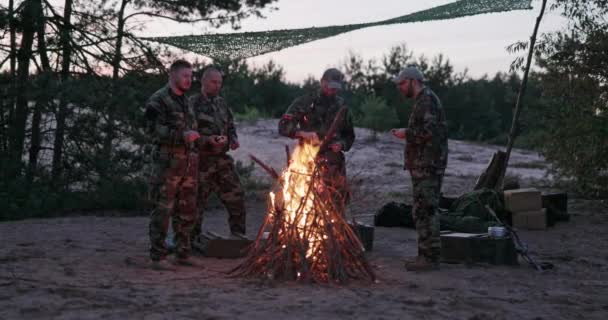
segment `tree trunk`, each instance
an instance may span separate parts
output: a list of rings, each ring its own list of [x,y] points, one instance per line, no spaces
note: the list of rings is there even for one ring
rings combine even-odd
[[[29,154],[29,159],[26,177],[28,184],[31,184],[33,180],[37,170],[38,162],[38,157],[41,146],[40,126],[42,114],[41,110],[42,108],[42,101],[37,101],[35,105],[34,112],[32,118],[32,124]]]
[[[8,11],[9,41],[10,39],[9,60],[9,84],[7,87],[7,98],[6,111],[2,109],[2,141],[0,141],[2,149],[2,154],[6,155],[10,153],[10,127],[13,122],[14,124],[14,109],[15,105],[14,92],[14,81],[16,73],[16,59],[17,55],[16,38],[16,28],[14,16],[14,0],[9,0]]]
[[[49,86],[47,85],[52,82],[51,68],[47,52],[45,33],[45,18],[41,9],[37,21],[38,49],[42,67],[42,73],[39,77],[39,82],[46,84],[38,87],[42,88],[40,92],[37,92],[37,97],[32,118],[28,168],[26,177],[28,184],[31,184],[36,174],[38,163],[38,158],[41,147],[41,134],[40,125],[42,117],[42,110],[45,103],[49,96],[44,88]]]
[[[501,190],[504,188],[503,184],[510,156],[514,143],[515,138],[517,137],[519,128],[518,123],[523,101],[527,86],[528,78],[534,51],[536,39],[539,27],[545,11],[547,0],[543,0],[540,12],[536,20],[532,35],[530,39],[529,50],[527,58],[526,66],[524,70],[524,75],[519,90],[511,127],[509,134],[509,136],[504,163],[496,188]]]
[[[474,190],[485,189],[495,189],[499,183],[501,173],[502,169],[505,165],[505,159],[506,155],[505,152],[497,151],[493,156],[488,165],[485,171],[481,174],[476,183]]]
[[[113,72],[112,79],[113,82],[112,87],[112,97],[111,102],[107,109],[108,114],[107,115],[106,135],[104,139],[102,154],[104,159],[111,159],[112,151],[112,143],[115,136],[114,131],[115,111],[114,100],[117,95],[118,84],[117,84],[120,74],[120,66],[122,59],[122,50],[124,35],[125,19],[125,8],[129,1],[130,0],[123,0],[118,14],[117,35],[115,46],[115,51],[112,63]],[[107,166],[102,166],[103,171],[102,176],[106,175]]]
[[[59,102],[59,107],[56,116],[56,128],[54,140],[52,166],[52,175],[53,181],[58,182],[62,175],[62,171],[63,167],[62,162],[66,115],[67,117],[67,100],[64,94],[62,92]],[[70,44],[71,30],[71,20],[73,0],[66,0],[64,5],[63,28],[60,34],[60,45],[62,49],[61,83],[61,92],[66,91],[65,87],[70,75],[70,71],[71,53],[72,49]]]
[[[37,17],[41,12],[41,0],[27,0],[24,5],[22,17],[22,26],[23,30],[22,34],[21,45],[18,54],[18,66],[16,82],[16,94],[17,98],[16,101],[15,120],[11,128],[11,155],[12,165],[18,166],[21,161],[21,158],[24,147],[26,126],[29,110],[28,109],[28,88],[30,63],[33,54],[32,48],[36,30]],[[10,176],[18,176],[17,169]]]
[[[16,74],[16,59],[17,55],[16,34],[16,28],[14,14],[14,0],[9,0],[9,10],[8,8],[10,35],[10,72],[11,78],[14,78]]]

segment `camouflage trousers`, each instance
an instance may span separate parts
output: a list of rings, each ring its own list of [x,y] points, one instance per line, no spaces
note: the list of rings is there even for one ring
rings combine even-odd
[[[345,158],[343,152],[336,153],[329,151],[320,154],[320,168],[324,183],[326,187],[330,188],[330,192],[332,193],[334,205],[338,211],[344,213],[344,212],[349,201],[349,194],[347,182]]]
[[[203,214],[208,198],[212,192],[216,193],[221,201],[228,211],[229,217],[228,221],[231,232],[245,234],[246,230],[246,212],[244,199],[245,195],[233,160],[228,154],[203,157],[199,165],[199,190],[198,194],[199,214],[192,233],[192,240],[202,232]]]
[[[440,240],[440,229],[438,205],[443,175],[432,173],[427,170],[415,170],[411,170],[413,186],[413,216],[418,236],[418,255],[432,262],[439,262],[441,245]]]
[[[177,256],[186,257],[190,254],[191,248],[190,236],[198,213],[197,209],[196,196],[198,186],[197,179],[198,155],[194,153],[189,154],[185,152],[175,153],[161,152],[156,159],[154,176],[152,177],[150,195],[153,207],[150,216],[149,230],[150,246],[150,259],[159,260],[167,256],[168,252],[165,244],[170,218],[175,234]]]

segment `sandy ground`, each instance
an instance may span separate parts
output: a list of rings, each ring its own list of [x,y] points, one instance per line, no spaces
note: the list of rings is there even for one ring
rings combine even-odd
[[[569,203],[572,220],[545,231],[521,232],[522,238],[529,243],[532,252],[539,260],[554,263],[556,268],[539,274],[527,266],[511,267],[480,265],[442,265],[441,271],[429,273],[408,273],[402,266],[402,259],[415,254],[415,231],[406,229],[376,228],[375,248],[368,256],[378,275],[379,283],[354,281],[346,285],[314,285],[287,283],[266,283],[256,279],[228,278],[225,272],[237,264],[238,260],[204,259],[205,269],[181,267],[175,272],[159,272],[144,267],[148,243],[146,218],[109,217],[112,213],[101,213],[96,217],[88,216],[0,223],[0,319],[342,319],[362,318],[381,319],[607,319],[608,313],[608,209],[601,202],[574,199]],[[409,176],[400,169],[402,145],[389,137],[382,137],[374,144],[367,141],[368,131],[358,130],[359,141],[349,156],[349,171],[358,187],[351,214],[373,213],[386,200],[408,199]],[[450,165],[445,181],[444,193],[455,194],[468,190],[496,147],[450,141]],[[263,121],[255,125],[243,125],[240,131],[243,148],[234,157],[244,160],[250,151],[279,169],[285,161],[282,139],[275,135],[273,121]],[[510,173],[519,176],[524,186],[544,187],[549,184],[543,159],[534,153],[516,150]],[[251,234],[257,231],[265,212],[263,200],[253,197],[248,201],[248,227]],[[204,228],[227,234],[226,215],[223,209],[214,206],[208,210]],[[261,179],[265,178],[264,172],[256,171]]]

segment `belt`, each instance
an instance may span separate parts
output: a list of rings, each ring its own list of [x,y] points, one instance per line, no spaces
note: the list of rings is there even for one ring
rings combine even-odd
[[[186,146],[182,145],[177,145],[172,146],[168,145],[160,145],[160,150],[161,152],[172,153],[186,153],[187,149],[186,150]]]

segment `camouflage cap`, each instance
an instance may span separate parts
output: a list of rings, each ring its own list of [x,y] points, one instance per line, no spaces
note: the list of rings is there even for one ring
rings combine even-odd
[[[322,78],[321,76],[321,80],[324,80],[328,82],[328,84],[329,88],[336,89],[341,89],[343,88],[344,76],[338,69],[334,68],[329,68],[324,72]]]
[[[393,82],[398,84],[407,79],[411,79],[420,81],[424,83],[425,79],[423,74],[415,64],[410,64],[399,73],[399,75],[393,78]]]

